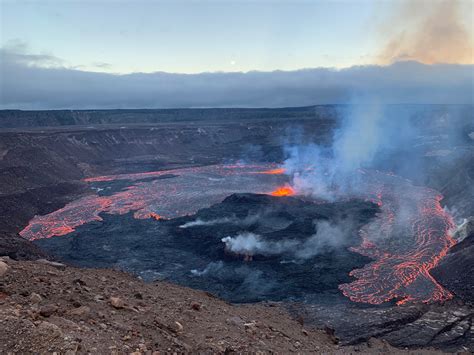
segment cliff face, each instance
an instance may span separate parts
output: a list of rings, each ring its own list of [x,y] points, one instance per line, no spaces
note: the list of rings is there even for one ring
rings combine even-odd
[[[432,271],[433,276],[444,286],[451,290],[457,297],[467,302],[474,303],[474,297],[474,217],[469,217],[454,236],[462,239],[459,243],[452,247],[447,256],[441,260],[440,264]]]
[[[267,120],[277,121],[281,120],[310,119],[334,119],[338,106],[334,105],[299,107],[289,108],[251,108],[217,108],[195,109],[138,109],[92,110],[40,110],[36,111],[0,110],[0,128],[50,127],[59,126],[127,124],[151,124],[185,122],[207,122],[212,121],[221,123],[240,121]]]
[[[0,132],[0,183],[2,194],[14,193],[59,182],[78,180],[85,176],[110,173],[137,171],[143,171],[179,165],[200,164],[219,162],[225,158],[273,158],[281,153],[277,146],[281,144],[286,130],[291,124],[301,125],[310,136],[322,137],[327,133],[334,123],[303,121],[280,124],[264,122],[240,124],[236,123],[223,125],[209,124],[177,124],[150,126],[135,126],[131,125],[119,127],[104,126],[94,129],[48,129],[43,131],[15,132]],[[259,150],[251,149],[257,145],[265,148]]]

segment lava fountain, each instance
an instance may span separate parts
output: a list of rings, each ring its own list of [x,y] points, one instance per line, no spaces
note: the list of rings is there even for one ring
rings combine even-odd
[[[278,197],[285,196],[291,196],[295,195],[295,192],[293,188],[289,185],[285,185],[279,187],[270,193],[273,196],[280,196]]]

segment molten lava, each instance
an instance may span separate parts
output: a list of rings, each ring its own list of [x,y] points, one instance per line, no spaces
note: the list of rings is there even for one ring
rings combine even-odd
[[[429,272],[447,252],[454,242],[449,233],[453,226],[451,218],[440,206],[441,197],[436,191],[412,185],[410,182],[396,176],[375,171],[361,171],[354,174],[361,174],[361,193],[353,197],[364,198],[377,204],[381,211],[376,218],[361,229],[360,234],[362,241],[361,245],[351,250],[374,260],[362,268],[351,271],[355,281],[339,286],[343,294],[353,301],[377,304],[393,300],[400,304],[411,301],[425,302],[442,301],[451,298],[451,294],[435,281]],[[273,164],[261,165],[219,165],[143,173],[103,176],[87,179],[86,182],[109,186],[118,180],[130,180],[130,185],[126,188],[107,195],[90,195],[74,201],[59,210],[44,216],[36,216],[20,234],[25,238],[31,240],[69,234],[78,226],[94,221],[102,221],[101,213],[121,215],[132,212],[135,219],[152,219],[173,218],[189,214],[218,202],[231,193],[268,191],[269,186],[280,186],[270,194],[274,196],[290,196],[295,194],[294,188],[285,184],[284,170]]]
[[[273,196],[280,196],[278,197],[285,196],[291,196],[295,194],[295,193],[294,189],[290,186],[288,185],[284,185],[286,186],[279,187],[270,194]]]
[[[278,168],[274,169],[262,171],[259,171],[258,174],[271,175],[281,175],[285,174],[286,170],[283,168]]]
[[[374,191],[371,200],[379,205],[381,211],[374,221],[364,226],[360,232],[363,244],[350,250],[375,260],[360,269],[354,270],[349,274],[357,279],[351,283],[340,285],[340,290],[353,301],[375,304],[379,304],[395,299],[399,305],[408,302],[425,302],[442,301],[452,298],[451,294],[435,281],[429,272],[447,252],[454,242],[450,235],[453,225],[451,217],[443,209],[440,204],[441,196],[433,190],[416,186],[395,176],[376,172],[366,173],[366,182]]]
[[[263,191],[271,185],[282,182],[280,178],[276,181],[274,176],[262,176],[257,172],[266,171],[273,171],[276,167],[275,163],[264,165],[219,165],[127,174],[103,176],[84,179],[88,183],[112,184],[116,181],[123,180],[131,181],[127,188],[107,196],[90,195],[71,202],[64,207],[47,215],[37,216],[30,221],[28,226],[19,233],[22,237],[31,240],[60,236],[74,232],[75,228],[93,221],[102,221],[101,213],[120,215],[132,212],[135,219],[151,219],[160,220],[194,213],[198,210],[220,201],[225,197],[235,192],[258,192]],[[152,178],[157,179],[152,181],[139,181]]]

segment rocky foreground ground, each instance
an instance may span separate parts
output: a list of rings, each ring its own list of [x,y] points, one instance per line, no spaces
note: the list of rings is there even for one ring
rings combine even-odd
[[[294,319],[278,304],[231,305],[207,293],[178,286],[164,282],[146,283],[128,274],[119,271],[100,269],[79,269],[44,260],[34,261],[16,261],[4,256],[0,261],[0,353],[52,353],[63,354],[86,353],[114,354],[141,353],[187,353],[194,352],[217,353],[292,353],[323,353],[348,354],[357,352],[368,353],[404,353],[421,354],[436,353],[431,350],[408,350],[391,348],[387,343],[375,339],[356,346],[342,347],[329,329],[323,330],[312,329]]]

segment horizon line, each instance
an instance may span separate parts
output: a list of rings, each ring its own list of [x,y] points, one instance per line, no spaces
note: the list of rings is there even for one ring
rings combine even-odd
[[[297,109],[307,109],[325,106],[350,106],[373,105],[373,103],[367,102],[362,102],[360,103],[339,103],[319,104],[299,106],[284,106],[278,107],[258,106],[252,107],[248,106],[244,107],[231,106],[221,107],[216,106],[214,107],[178,107],[156,108],[87,108],[75,109],[71,108],[49,109],[32,109],[0,108],[0,112],[9,111],[31,112],[54,111],[67,111],[71,112],[78,111],[153,111],[180,110],[274,110]],[[474,102],[469,103],[377,103],[377,105],[386,106],[474,106]]]

